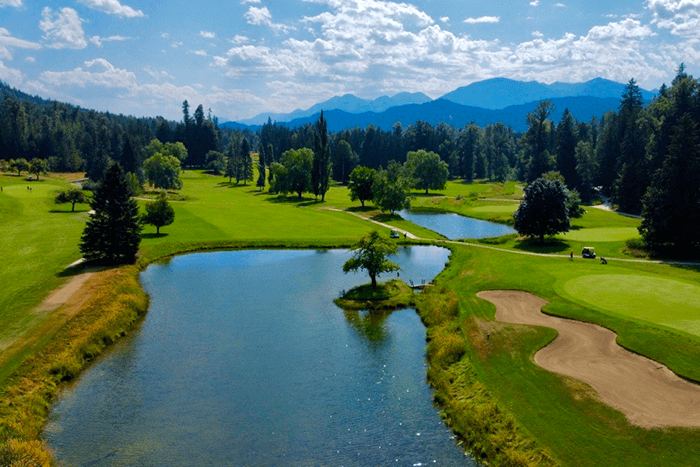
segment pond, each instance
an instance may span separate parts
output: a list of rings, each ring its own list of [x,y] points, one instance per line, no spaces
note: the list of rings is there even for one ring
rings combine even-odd
[[[511,234],[516,232],[513,228],[507,225],[476,219],[453,213],[423,212],[415,212],[403,210],[397,212],[401,217],[415,224],[429,229],[442,235],[451,240],[458,239],[470,239],[496,237]]]
[[[262,250],[190,254],[147,267],[140,278],[151,299],[150,310],[140,328],[95,363],[57,397],[43,435],[65,465],[155,465],[356,466],[417,465],[476,466],[475,462],[460,449],[432,402],[432,391],[426,381],[425,330],[416,312],[410,309],[382,315],[342,311],[331,302],[341,291],[369,281],[365,274],[342,274],[341,266],[351,255],[345,250]],[[443,269],[450,251],[436,247],[402,248],[393,260],[402,265],[401,279],[428,282]]]

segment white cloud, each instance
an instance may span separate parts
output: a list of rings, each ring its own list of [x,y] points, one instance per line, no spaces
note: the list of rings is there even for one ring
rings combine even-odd
[[[250,41],[250,38],[240,35],[236,35],[230,42],[234,44],[241,44],[246,43]]]
[[[500,21],[500,17],[498,16],[481,16],[483,17],[473,18],[471,17],[464,20],[464,23],[470,24],[493,23],[499,23]]]
[[[0,80],[4,81],[9,85],[13,87],[18,88],[23,82],[24,78],[22,74],[19,70],[7,67],[0,59]]]
[[[153,78],[157,80],[173,80],[174,78],[171,74],[166,71],[162,70],[163,71],[156,71],[146,67],[145,69],[144,67],[144,72]]]
[[[44,83],[55,86],[71,86],[84,87],[90,85],[108,88],[133,88],[136,83],[136,77],[134,73],[123,69],[116,68],[108,60],[101,58],[96,59],[84,62],[84,67],[79,67],[71,71],[62,72],[46,71],[40,75],[40,80]]]
[[[40,29],[45,33],[43,39],[51,44],[47,45],[51,48],[61,49],[65,48],[80,49],[87,47],[87,43],[82,26],[83,21],[75,10],[67,7],[63,8],[55,14],[51,8],[45,7],[42,11],[42,19],[40,22]]]
[[[566,6],[565,4],[561,3],[558,3],[554,4],[554,7],[561,8],[565,8]]]
[[[207,39],[214,39],[216,35],[215,34],[214,32],[204,31],[200,31],[200,36]]]
[[[36,58],[32,56],[29,56],[25,58],[25,62],[30,63],[34,63],[36,62]]]
[[[647,8],[653,12],[652,24],[656,24],[657,28],[667,29],[674,35],[689,37],[700,37],[700,0],[647,0]]]
[[[444,23],[449,23],[450,19],[449,16],[445,16],[440,18],[440,21]]]
[[[145,14],[140,10],[135,10],[134,8],[127,6],[121,4],[119,0],[77,0],[81,3],[92,9],[105,13],[127,18],[132,18],[145,17]]]
[[[207,52],[203,50],[193,50],[188,53],[190,53],[199,56],[206,57],[208,56]]]
[[[245,14],[245,18],[248,24],[255,25],[265,25],[277,32],[288,32],[291,28],[288,26],[278,23],[274,23],[272,20],[272,16],[267,7],[262,7],[260,8],[251,6]]]
[[[115,36],[103,37],[98,36],[94,36],[89,39],[91,43],[92,43],[98,47],[102,47],[104,42],[120,42],[125,41],[131,38],[127,37],[117,35],[116,34]]]
[[[184,43],[180,41],[175,41],[171,43],[171,47],[174,49],[176,49],[184,45]]]
[[[242,0],[241,3],[241,4],[245,5],[246,4],[257,4],[261,3],[261,0]]]
[[[539,6],[540,2],[539,0],[534,0],[530,2],[529,5],[535,7]]]
[[[34,50],[42,48],[40,44],[12,37],[10,32],[7,29],[0,27],[0,59],[12,60],[11,48],[33,49]]]
[[[532,36],[537,38],[541,38],[545,35],[541,32],[536,30],[532,32]]]
[[[6,7],[7,6],[19,8],[23,5],[23,0],[0,0],[0,8]]]

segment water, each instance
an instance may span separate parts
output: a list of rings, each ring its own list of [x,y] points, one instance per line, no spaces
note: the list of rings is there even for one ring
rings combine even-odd
[[[362,312],[343,312],[331,302],[343,290],[368,281],[366,274],[342,274],[341,265],[350,256],[347,251],[262,250],[195,254],[173,258],[168,264],[152,264],[140,277],[151,298],[151,308],[142,326],[97,362],[57,398],[43,435],[64,465],[122,465],[389,466],[476,466],[455,442],[432,403],[432,392],[426,381],[425,330],[413,309],[378,316]],[[403,248],[394,260],[402,266],[401,279],[430,281],[443,267],[450,251],[435,247]]]
[[[401,217],[418,225],[427,228],[444,236],[451,240],[456,239],[469,239],[495,237],[511,234],[516,232],[513,228],[507,225],[466,217],[453,213],[414,212],[402,210],[397,212]]]

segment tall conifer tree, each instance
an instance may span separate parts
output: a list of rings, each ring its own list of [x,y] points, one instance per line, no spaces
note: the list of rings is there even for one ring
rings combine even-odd
[[[120,165],[115,164],[110,167],[95,193],[91,206],[94,212],[90,216],[87,222],[81,238],[80,250],[86,260],[107,264],[130,264],[135,262],[139,247],[141,226],[139,222],[139,209],[136,201],[130,198],[129,189],[125,175]]]

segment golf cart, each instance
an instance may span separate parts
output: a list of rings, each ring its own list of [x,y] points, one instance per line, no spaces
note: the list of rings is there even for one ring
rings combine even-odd
[[[592,259],[596,258],[596,255],[593,247],[584,247],[582,251],[582,257],[585,258]]]
[[[395,230],[391,230],[390,233],[390,238],[400,238],[400,234],[396,231]]]

